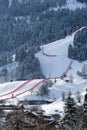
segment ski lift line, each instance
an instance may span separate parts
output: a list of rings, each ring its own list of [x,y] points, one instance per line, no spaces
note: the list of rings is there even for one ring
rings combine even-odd
[[[32,80],[28,80],[23,83],[15,89],[7,93],[0,95],[0,97],[7,96],[8,95],[11,94],[17,91],[19,89],[24,86],[28,83],[31,82]],[[34,80],[34,79],[33,79]]]
[[[42,54],[48,57],[57,57],[57,55],[53,55],[45,53],[44,51],[43,44],[42,47]]]

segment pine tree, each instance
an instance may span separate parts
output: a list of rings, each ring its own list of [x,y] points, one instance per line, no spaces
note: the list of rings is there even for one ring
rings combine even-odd
[[[73,59],[74,57],[74,50],[71,44],[70,44],[68,48],[68,57]]]
[[[81,93],[78,91],[76,93],[76,99],[78,103],[81,103],[82,97]]]
[[[83,129],[86,130],[87,130],[87,90],[86,88],[86,93],[84,97],[84,107],[83,120]]]
[[[65,113],[64,120],[64,124],[68,125],[67,126],[71,128],[71,130],[73,130],[74,127],[75,129],[77,119],[76,115],[77,117],[77,107],[75,102],[71,95],[71,93],[70,91],[65,101],[64,112]]]

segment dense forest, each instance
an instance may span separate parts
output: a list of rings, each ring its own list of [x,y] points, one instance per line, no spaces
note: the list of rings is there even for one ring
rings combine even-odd
[[[87,60],[87,26],[83,28],[76,33],[74,37],[73,46],[70,44],[68,50],[68,57],[74,59],[78,60],[79,61],[83,61]]]
[[[35,53],[39,51],[40,50],[39,46],[65,37],[66,36],[70,34],[79,28],[86,25],[87,23],[87,8],[78,9],[74,11],[73,10],[65,9],[57,9],[57,8],[65,5],[66,4],[66,0],[20,0],[22,1],[16,0],[12,0],[12,3],[10,3],[10,0],[0,0],[0,66],[7,65],[5,64],[10,64],[13,62],[12,57],[12,55],[16,54],[15,61],[19,63],[17,68],[16,69],[17,75],[16,73],[14,77],[17,79],[23,79],[40,78],[44,77],[41,70],[39,60],[35,57]],[[80,2],[86,2],[86,0],[77,0]],[[8,67],[7,69],[6,73],[7,75]],[[21,73],[20,74],[20,75],[17,74]],[[33,56],[33,61],[32,59]]]

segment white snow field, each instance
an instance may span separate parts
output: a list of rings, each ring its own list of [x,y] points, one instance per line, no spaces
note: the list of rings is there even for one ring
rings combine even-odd
[[[47,54],[56,55],[55,57],[51,57],[49,56],[43,55],[42,50],[37,54],[36,53],[36,58],[37,56],[39,60],[42,68],[43,73],[47,78],[51,78],[60,76],[67,68],[67,67],[69,64],[71,60],[72,59],[69,59],[67,58],[68,54],[68,45],[73,43],[73,40],[74,34],[70,36],[68,36],[65,38],[49,44],[43,46],[44,50],[45,53]]]

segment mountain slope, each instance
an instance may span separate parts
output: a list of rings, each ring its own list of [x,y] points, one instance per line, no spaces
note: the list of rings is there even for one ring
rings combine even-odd
[[[43,78],[44,76],[41,71],[40,65],[38,59],[34,57],[35,53],[37,53],[38,52],[40,48],[39,47],[40,45],[50,43],[59,39],[61,39],[65,37],[73,32],[78,29],[78,28],[86,25],[87,17],[87,5],[84,3],[77,2],[76,0],[41,0],[11,0],[1,0],[0,3],[0,69],[1,77],[4,77],[5,81],[13,80],[15,79],[19,79],[23,80],[24,79]],[[15,55],[15,61],[17,62],[18,66],[14,67],[15,73],[11,75],[10,74],[11,70],[9,73],[8,68],[9,64],[13,66],[14,62],[12,56]],[[54,61],[50,60],[50,64],[52,62],[57,62],[56,60],[58,59],[54,58]],[[65,65],[63,71],[69,63],[68,61],[64,61],[68,63]],[[49,78],[49,75],[53,75],[53,71],[52,74],[47,74]],[[48,68],[45,69],[49,72]],[[60,66],[62,63],[58,65]],[[56,75],[57,77],[57,73],[56,71]],[[60,73],[61,75],[61,70]]]
[[[68,45],[73,42],[73,36],[68,36],[70,37],[66,37],[65,39],[54,42],[43,46],[44,50],[45,53],[50,54],[56,54],[56,57],[49,57],[42,54],[42,51],[36,55],[39,59],[41,64],[42,69],[45,76],[49,78],[49,77],[53,78],[51,77],[57,77],[61,75],[66,69],[69,63],[70,63],[70,59],[67,58],[68,54]]]
[[[68,36],[61,40],[59,40],[55,42],[45,45],[43,45],[44,51],[47,54],[54,54],[57,56],[55,57],[49,57],[45,55],[43,55],[42,50],[38,53],[37,52],[36,57],[38,57],[39,60],[42,68],[42,70],[45,76],[49,78],[49,77],[52,78],[52,77],[55,78],[62,75],[65,71],[71,60],[71,59],[68,58],[68,47],[70,43],[72,46],[73,42],[75,33],[71,34],[73,35]],[[74,70],[75,72],[75,73],[79,70],[81,70],[82,65],[87,63],[87,62],[79,63],[78,61],[74,61],[73,59],[73,62],[71,66],[73,70],[70,70],[70,72],[71,74]],[[77,63],[77,67],[76,65]]]
[[[68,91],[71,91],[74,96],[74,98],[77,91],[81,92],[83,96],[84,94],[84,92],[87,86],[87,80],[82,77],[78,76],[77,73],[78,69],[81,73],[82,67],[85,64],[87,64],[87,62],[83,62],[81,63],[74,60],[73,61],[71,67],[67,73],[66,72],[67,77],[63,79],[61,79],[61,77],[57,79],[56,83],[54,82],[52,87],[50,88],[49,89],[49,96],[40,96],[36,94],[38,91],[39,87],[43,86],[41,85],[45,79],[35,79],[30,81],[26,84],[20,87],[21,84],[24,84],[25,81],[2,84],[1,83],[0,92],[0,96],[2,99],[6,99],[8,101],[9,98],[10,102],[14,102],[15,100],[16,104],[18,100],[34,100],[38,99],[47,100],[52,100],[55,102],[53,103],[48,105],[44,105],[41,107],[45,110],[46,114],[49,114],[56,113],[56,110],[58,110],[60,114],[63,110],[63,107],[62,96],[61,96],[63,92],[68,93]],[[65,38],[54,42],[43,46],[45,54],[49,54],[49,56],[43,55],[42,51],[41,51],[35,55],[39,58],[39,59],[44,73],[46,77],[49,77],[49,73],[50,75],[51,73],[50,77],[54,79],[50,79],[53,81],[54,81],[56,76],[58,77],[59,76],[66,70],[68,63],[69,65],[70,60],[67,56],[68,45],[73,43],[73,39],[76,32],[71,35],[66,37]],[[73,76],[73,81],[71,82],[66,82],[66,80],[70,80],[70,75],[72,74]],[[50,57],[55,54],[56,56],[57,57]],[[50,60],[52,60],[52,65],[50,65]],[[52,71],[50,74],[50,70],[52,70]],[[53,61],[54,59],[55,58],[55,62]],[[44,63],[44,68],[43,66]]]

